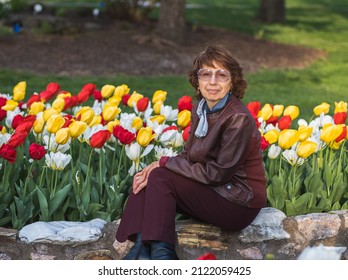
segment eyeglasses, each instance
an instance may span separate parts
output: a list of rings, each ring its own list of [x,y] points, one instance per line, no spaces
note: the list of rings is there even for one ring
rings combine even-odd
[[[197,73],[198,79],[202,80],[203,81],[210,81],[214,75],[217,82],[224,82],[228,81],[231,77],[231,75],[229,71],[227,70],[219,69],[215,71],[214,71],[210,69],[199,69]]]

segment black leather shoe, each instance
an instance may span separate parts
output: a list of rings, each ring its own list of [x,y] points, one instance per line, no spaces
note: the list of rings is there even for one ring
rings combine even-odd
[[[154,241],[152,242],[151,243],[151,260],[179,260],[179,259],[175,251],[175,247],[171,244],[166,242]]]
[[[150,244],[145,243],[141,241],[141,234],[138,234],[136,239],[135,243],[129,252],[123,259],[124,260],[150,260]]]

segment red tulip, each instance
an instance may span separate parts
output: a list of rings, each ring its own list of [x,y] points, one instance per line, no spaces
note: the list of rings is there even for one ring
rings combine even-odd
[[[131,95],[129,94],[125,94],[124,96],[123,94],[122,100],[122,104],[126,106],[127,106],[128,101]]]
[[[12,147],[15,148],[23,144],[25,141],[28,134],[28,132],[24,131],[15,131],[15,133],[11,135],[10,139],[9,139],[7,144]]]
[[[15,163],[16,159],[16,150],[11,146],[7,144],[3,144],[0,148],[0,157],[1,157],[10,162],[11,164]]]
[[[344,124],[346,122],[347,116],[347,112],[339,112],[335,113],[333,117],[334,119],[334,123],[337,124]]]
[[[7,111],[0,109],[0,121],[2,121],[7,115]]]
[[[261,103],[257,101],[253,101],[255,102],[249,102],[247,105],[247,107],[249,111],[252,115],[257,117],[258,114],[261,108]]]
[[[24,117],[21,115],[19,114],[15,116],[14,117],[12,121],[11,125],[13,129],[16,129],[18,125],[22,122],[23,122]]]
[[[44,157],[46,152],[44,146],[42,146],[36,143],[32,143],[29,147],[29,149],[28,149],[30,157],[35,160],[39,160]]]
[[[101,102],[103,98],[102,99],[101,91],[97,90],[93,90],[92,93],[94,97],[94,99],[98,101],[99,102]]]
[[[119,125],[117,125],[114,127],[113,134],[121,143],[125,145],[130,144],[136,139],[136,135],[135,134],[131,132]]]
[[[32,94],[26,103],[28,109],[29,107],[30,109],[31,104],[35,102],[40,102],[41,100],[40,95],[38,94],[33,94],[33,96]]]
[[[96,85],[92,83],[88,83],[84,85],[81,90],[84,91],[88,91],[90,94],[91,95],[96,88]]]
[[[262,135],[261,140],[261,150],[264,151],[264,150],[271,145],[269,143]]]
[[[182,96],[178,101],[178,108],[179,112],[183,110],[187,110],[191,111],[192,109],[192,97],[190,96]]]
[[[2,106],[6,105],[7,101],[7,99],[3,97],[0,97],[0,110]]]
[[[178,130],[178,127],[174,125],[170,126],[169,126],[164,129],[163,128],[162,134],[166,132],[166,131],[173,130]]]
[[[190,126],[187,126],[183,131],[183,132],[182,136],[184,141],[187,142],[189,138],[190,128]]]
[[[347,133],[347,126],[344,126],[342,132],[335,140],[336,143],[337,141],[337,143],[344,139],[346,137]]]
[[[79,103],[83,103],[87,101],[89,99],[91,92],[88,90],[81,90],[77,95],[77,96]]]
[[[140,112],[144,112],[147,108],[150,100],[148,99],[150,98],[144,97],[140,99],[139,99],[136,105],[138,111]]]
[[[58,83],[54,82],[50,82],[46,87],[46,90],[54,94],[58,93],[60,89],[60,85]]]
[[[91,139],[90,140],[90,146],[94,148],[101,148],[105,143],[111,136],[111,133],[107,130],[101,130],[92,135]]]
[[[271,116],[266,122],[266,124],[273,124],[275,126],[279,121],[278,117],[276,116]]]
[[[281,130],[288,129],[290,128],[292,123],[292,119],[291,119],[290,115],[285,115],[287,116],[282,116],[279,121],[278,124],[278,128]]]
[[[217,260],[216,256],[214,254],[210,253],[205,253],[207,254],[202,255],[197,258],[197,260]]]

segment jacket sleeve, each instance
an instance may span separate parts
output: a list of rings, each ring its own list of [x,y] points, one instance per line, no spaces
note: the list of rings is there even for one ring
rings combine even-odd
[[[229,181],[233,175],[240,167],[248,156],[248,148],[254,129],[251,119],[245,114],[232,115],[224,124],[223,131],[221,135],[220,148],[215,160],[204,163],[197,162],[193,163],[186,157],[173,157],[168,160],[165,167],[176,173],[202,183],[212,185],[220,185]]]

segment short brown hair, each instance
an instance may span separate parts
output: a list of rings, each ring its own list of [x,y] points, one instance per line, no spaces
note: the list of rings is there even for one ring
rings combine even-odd
[[[238,98],[242,99],[245,94],[245,90],[247,87],[247,83],[243,77],[242,68],[236,60],[232,56],[230,52],[222,46],[218,46],[210,45],[202,52],[196,57],[193,63],[193,66],[189,73],[189,81],[195,89],[195,95],[198,100],[202,99],[202,96],[198,88],[198,80],[197,71],[205,65],[212,67],[214,62],[221,64],[222,66],[230,72],[231,78],[232,94]]]

